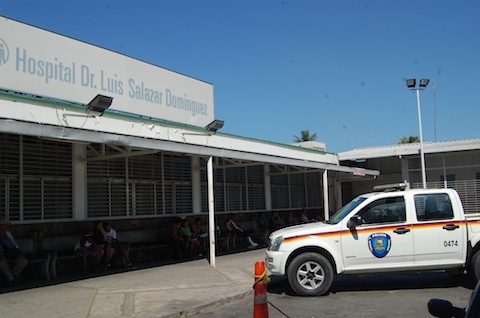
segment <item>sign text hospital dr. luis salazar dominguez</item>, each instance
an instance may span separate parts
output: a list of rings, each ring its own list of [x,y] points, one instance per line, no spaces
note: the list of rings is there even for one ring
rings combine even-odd
[[[0,88],[68,101],[85,104],[98,94],[114,97],[111,109],[143,116],[203,127],[214,119],[213,96],[213,85],[181,74],[177,73],[104,49],[2,17],[0,19]]]

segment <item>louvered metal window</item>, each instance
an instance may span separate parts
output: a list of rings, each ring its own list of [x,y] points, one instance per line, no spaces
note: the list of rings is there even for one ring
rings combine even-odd
[[[215,211],[225,211],[225,194],[223,186],[223,169],[214,169],[213,173],[214,189],[214,207]],[[202,212],[208,211],[208,195],[207,174],[207,170],[206,168],[207,164],[207,160],[203,158],[200,158],[200,167],[201,189],[201,204]]]
[[[228,163],[219,159],[223,166],[214,168],[214,189],[215,211],[223,212],[240,211],[252,211],[265,209],[265,191],[264,170],[263,165],[249,166],[228,166]],[[201,164],[202,207],[202,211],[208,211],[207,179],[206,160],[202,159]]]
[[[67,143],[61,143],[40,139],[36,137],[5,134],[0,134],[0,202],[2,209],[3,216],[12,221],[22,221],[64,219],[71,219],[73,214],[72,203],[72,145]]]
[[[282,174],[278,175],[271,175],[271,188],[272,208],[276,210],[279,209],[285,209],[290,208],[290,199],[289,184],[288,182],[289,178],[289,174]],[[274,170],[273,166],[271,169]]]
[[[248,202],[247,209],[250,210],[265,210],[265,205],[264,166],[260,165],[261,166],[250,166],[246,167],[247,181],[247,198]]]
[[[246,191],[245,168],[243,167],[233,167],[229,168],[225,168],[224,172],[225,174],[225,184],[224,184],[226,196],[226,211],[237,211],[248,210],[246,209],[242,208],[246,206]]]
[[[290,177],[291,204],[291,208],[302,208],[307,206],[306,203],[306,189],[305,174],[300,174],[296,173],[298,174],[291,174]]]
[[[463,180],[448,182],[448,187],[456,189],[461,199],[464,209],[465,213],[476,213],[480,212],[480,180]]]
[[[320,207],[322,204],[321,172],[312,172],[304,173],[291,168],[292,167],[281,167],[271,166],[271,187],[272,209],[285,209],[311,207]]]
[[[179,213],[192,213],[191,157],[162,154],[135,156],[109,159],[109,155],[115,154],[116,150],[105,146],[104,150],[90,151],[88,155],[93,157],[101,153],[106,159],[89,161],[87,166],[88,184],[88,217],[105,217],[172,214]]]
[[[88,217],[104,217],[123,216],[127,215],[127,209],[126,198],[127,200],[126,158],[113,158],[87,162],[87,187]],[[87,158],[97,157],[99,153],[106,157],[117,154],[115,150],[101,145],[97,145],[94,151],[93,146],[88,148],[87,153]]]
[[[128,160],[129,182],[129,209],[132,215],[142,215],[163,214],[163,205],[162,170],[162,159],[161,155],[147,155],[145,156],[133,157],[126,159]]]
[[[193,213],[192,200],[191,167],[191,158],[171,155],[164,155],[164,171],[165,193],[165,213],[169,214],[174,213]]]
[[[323,191],[321,185],[321,181],[320,183],[321,177],[320,172],[312,172],[306,174],[306,183],[307,207],[318,207],[322,206],[322,195]]]
[[[12,220],[20,220],[23,213],[21,210],[20,171],[21,161],[21,149],[20,136],[16,135],[0,134],[0,202],[1,206],[0,209],[1,217]]]

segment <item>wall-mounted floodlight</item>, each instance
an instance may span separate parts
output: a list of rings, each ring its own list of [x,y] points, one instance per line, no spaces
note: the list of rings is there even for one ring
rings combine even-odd
[[[225,121],[216,119],[206,126],[205,127],[205,128],[207,131],[215,133],[215,132],[223,127]]]
[[[101,112],[102,113],[111,106],[113,99],[113,97],[106,96],[98,94],[95,98],[86,105],[87,108],[93,111]]]

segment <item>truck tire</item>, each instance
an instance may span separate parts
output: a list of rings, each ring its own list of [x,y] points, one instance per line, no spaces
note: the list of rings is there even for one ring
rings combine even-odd
[[[298,294],[304,296],[314,296],[327,294],[333,282],[334,274],[332,265],[325,256],[312,252],[308,252],[296,256],[289,265],[287,274],[289,283],[293,290]]]
[[[473,255],[473,256],[471,260],[470,267],[470,271],[473,277],[478,281],[480,278],[480,250]]]

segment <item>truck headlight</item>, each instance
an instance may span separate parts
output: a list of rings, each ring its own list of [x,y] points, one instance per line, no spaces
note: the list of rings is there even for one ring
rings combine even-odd
[[[270,245],[269,250],[274,251],[278,251],[284,239],[283,236],[278,236],[272,241]]]

